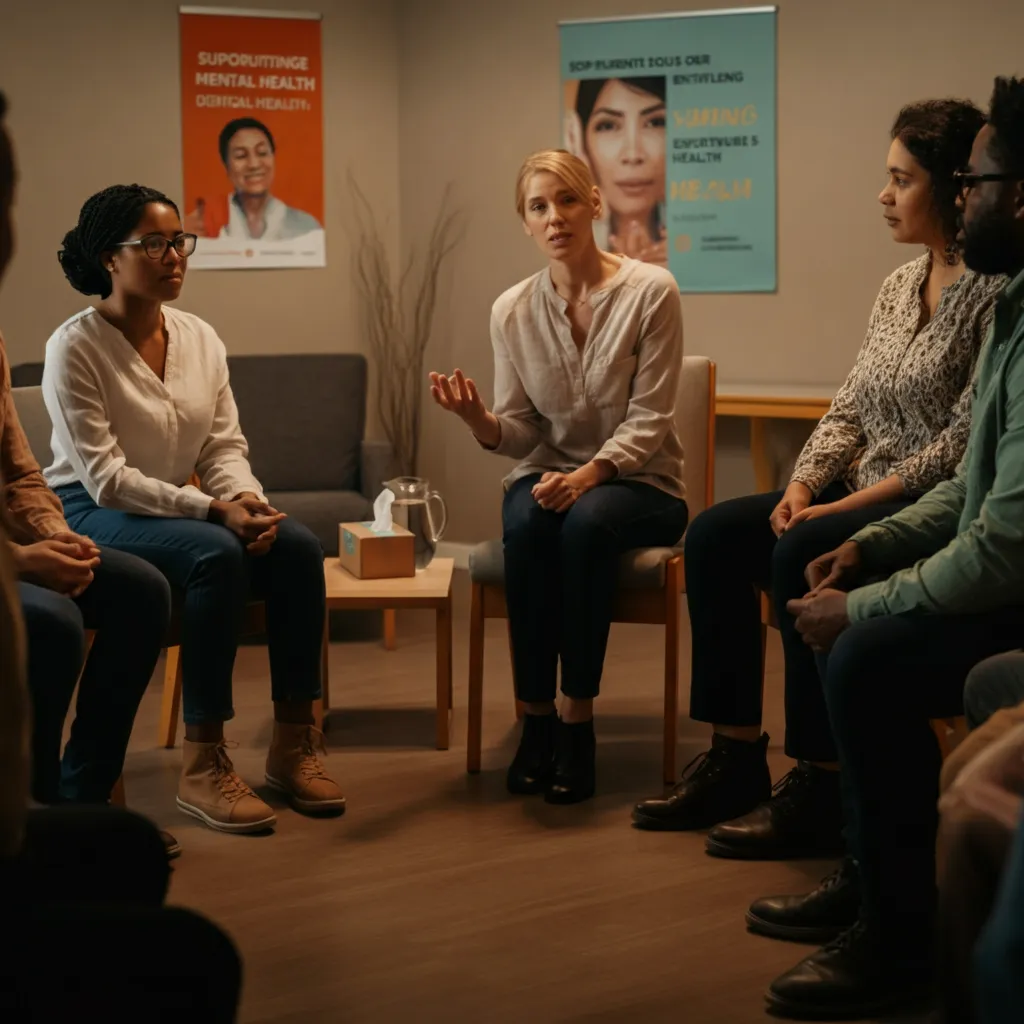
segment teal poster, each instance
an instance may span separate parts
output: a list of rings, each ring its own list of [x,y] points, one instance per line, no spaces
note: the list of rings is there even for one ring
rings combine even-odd
[[[776,7],[745,9],[560,23],[564,147],[586,160],[604,197],[605,215],[597,230],[602,247],[668,267],[683,292],[768,292],[776,290]]]

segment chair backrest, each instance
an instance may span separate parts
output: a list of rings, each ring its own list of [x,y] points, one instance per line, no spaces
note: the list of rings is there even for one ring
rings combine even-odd
[[[10,370],[12,387],[15,388],[36,386],[41,385],[44,365],[42,361],[32,363],[24,363],[12,366]]]
[[[11,392],[17,414],[35,458],[44,469],[52,463],[53,459],[51,447],[52,424],[44,403],[41,386],[14,387]]]
[[[676,424],[684,450],[684,480],[690,521],[714,502],[716,364],[708,358],[703,356],[684,356],[677,399]]]
[[[267,491],[358,490],[361,445],[363,440],[366,410],[367,360],[359,354],[236,355],[228,358],[231,385],[238,407],[241,427],[248,441],[253,472]]]

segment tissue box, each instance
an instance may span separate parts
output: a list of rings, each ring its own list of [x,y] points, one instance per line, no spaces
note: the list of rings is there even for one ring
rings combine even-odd
[[[343,523],[339,525],[339,561],[342,567],[358,579],[374,579],[408,577],[415,576],[414,536],[411,532],[395,524],[389,531],[375,532],[369,522],[359,523]]]

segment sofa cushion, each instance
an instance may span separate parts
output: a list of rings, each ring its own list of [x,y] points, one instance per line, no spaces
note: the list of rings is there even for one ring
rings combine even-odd
[[[367,368],[365,357],[354,354],[231,356],[228,360],[231,383],[239,411],[241,427],[249,443],[251,466],[266,491],[359,490],[359,466],[365,419]]]
[[[268,500],[276,509],[293,517],[312,531],[320,541],[326,557],[336,557],[338,553],[338,525],[343,522],[361,522],[372,518],[372,503],[356,491],[338,490],[334,491],[272,491],[267,493]]]
[[[682,554],[682,546],[671,548],[645,548],[628,551],[620,558],[619,577],[619,586],[624,589],[661,589],[665,583],[665,565],[672,558]],[[471,551],[469,561],[470,575],[473,582],[504,587],[504,564],[503,545],[500,539],[480,543]]]

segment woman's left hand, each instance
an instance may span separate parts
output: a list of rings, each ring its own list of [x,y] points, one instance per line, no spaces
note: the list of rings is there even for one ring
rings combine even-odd
[[[784,531],[789,530],[806,521],[846,511],[840,500],[836,502],[814,505],[808,507],[793,515],[785,526]]]
[[[569,475],[558,472],[545,472],[541,479],[533,488],[531,493],[539,505],[546,510],[561,513],[567,512],[583,492],[574,486],[570,480]]]

